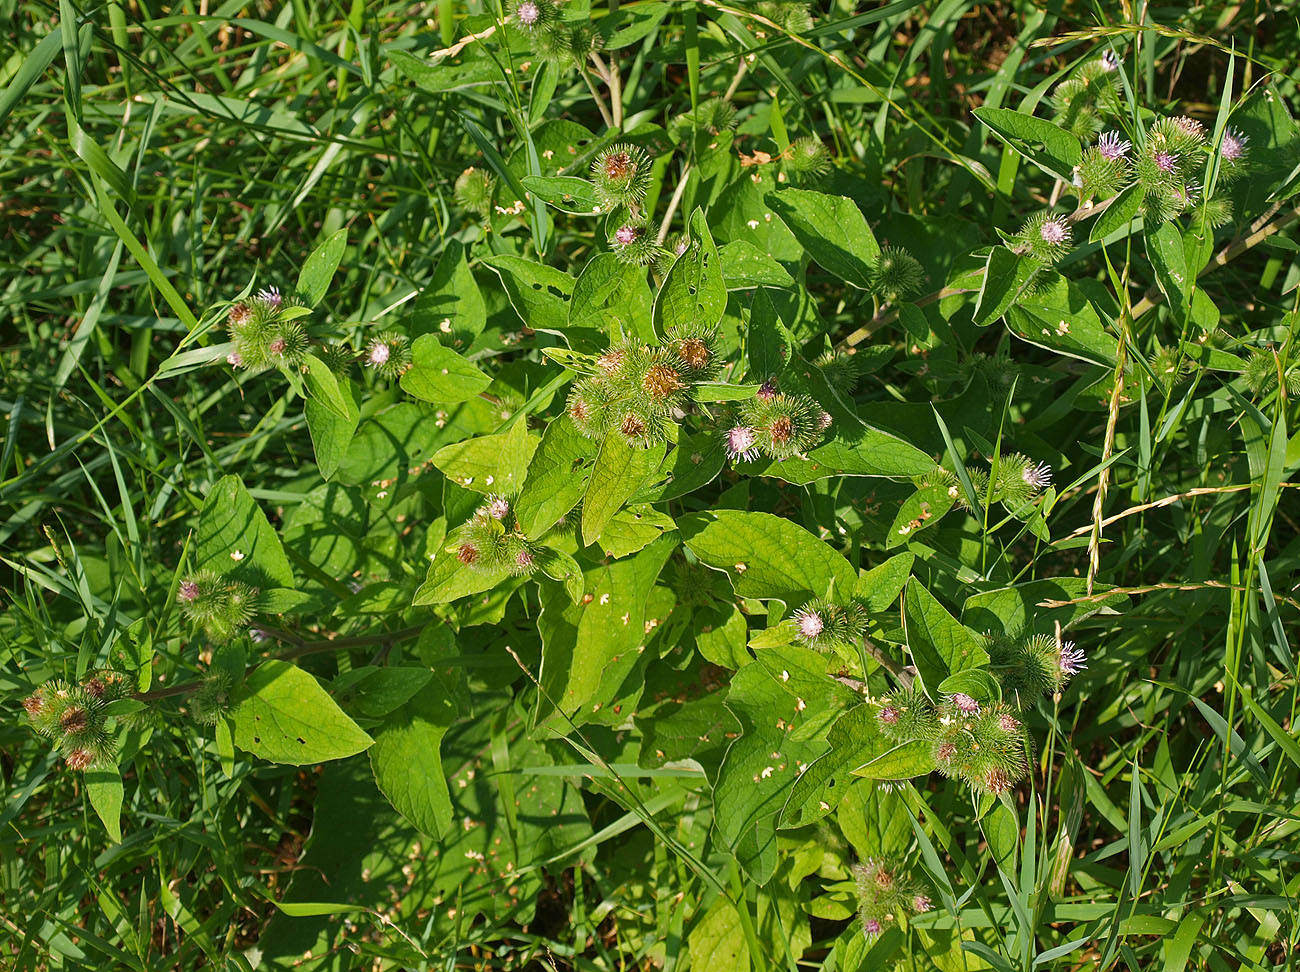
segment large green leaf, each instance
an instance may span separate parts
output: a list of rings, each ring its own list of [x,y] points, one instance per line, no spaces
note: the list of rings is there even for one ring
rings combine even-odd
[[[115,765],[89,769],[85,775],[85,792],[92,806],[103,823],[110,838],[114,843],[120,843],[122,839],[121,822],[121,811],[123,802],[124,788],[119,768]]]
[[[400,383],[402,390],[421,400],[442,404],[458,403],[473,398],[483,392],[491,383],[491,378],[457,352],[443,345],[437,336],[431,334],[418,337],[412,345],[412,366],[401,376]]]
[[[935,693],[941,683],[951,675],[968,669],[984,667],[989,663],[988,654],[971,633],[964,628],[915,577],[908,582],[904,597],[904,628],[908,646],[927,692]]]
[[[1012,636],[1028,633],[1052,634],[1058,621],[1064,628],[1092,614],[1123,610],[1129,603],[1125,594],[1106,594],[1111,585],[1095,585],[1095,599],[1087,598],[1087,579],[1082,577],[1067,576],[1056,578],[1045,578],[971,595],[963,604],[962,620],[974,630],[996,632]],[[1075,602],[1056,607],[1045,607],[1043,602]]]
[[[563,334],[568,326],[570,305],[575,285],[574,278],[555,268],[510,254],[498,254],[482,261],[497,272],[513,307],[526,326],[535,330]]]
[[[295,765],[311,764],[351,756],[368,748],[374,741],[350,719],[310,674],[289,663],[273,659],[260,664],[238,689],[231,717],[234,724],[234,742],[238,747],[268,761]]]
[[[904,780],[928,774],[934,770],[935,764],[931,752],[931,744],[924,740],[916,740],[899,745],[895,745],[853,770],[853,775],[876,780]]]
[[[471,45],[463,55],[433,60],[400,50],[388,50],[387,56],[399,74],[416,84],[421,90],[432,93],[442,93],[473,85],[485,83],[502,79],[501,70],[491,59],[478,53],[478,45]]]
[[[465,245],[453,239],[446,242],[443,252],[425,290],[418,296],[402,319],[403,324],[413,339],[432,333],[443,344],[460,351],[468,350],[476,336],[482,332],[486,322],[487,310],[482,294],[467,262]]]
[[[632,557],[585,570],[584,582],[587,595],[575,604],[561,585],[545,583],[541,586],[542,611],[536,624],[542,640],[541,688],[536,719],[539,723],[558,718],[559,712],[582,721],[596,709],[612,701],[621,679],[607,678],[607,670],[630,671],[646,639],[645,618],[646,603],[663,564],[677,544],[670,538],[656,541]],[[609,697],[596,696],[601,687],[609,689]]]
[[[777,822],[794,783],[827,748],[826,736],[838,715],[861,696],[826,675],[829,658],[806,648],[789,645],[757,650],[757,659],[733,675],[725,704],[741,723],[742,732],[727,751],[714,791],[715,829],[755,883],[766,884],[777,866]]]
[[[881,249],[856,202],[846,197],[826,194],[811,190],[790,188],[767,194],[767,202],[789,228],[812,259],[830,273],[859,289],[870,289],[873,270]]]
[[[689,248],[673,262],[659,290],[653,309],[654,330],[662,336],[669,328],[676,326],[704,329],[711,328],[721,320],[727,305],[727,292],[722,273],[722,263],[702,211],[696,210],[689,222]]]
[[[369,756],[377,785],[389,801],[403,816],[424,833],[437,837],[446,834],[452,822],[452,806],[442,766],[440,747],[443,736],[456,718],[456,705],[439,680],[433,679],[413,698],[402,705],[384,724],[377,734]]]
[[[616,431],[611,431],[601,444],[583,498],[582,523],[582,536],[584,545],[593,543],[601,534],[605,526],[631,496],[659,467],[664,456],[665,446],[661,443],[645,448],[633,447]]]
[[[921,531],[937,524],[955,504],[955,496],[951,494],[948,487],[941,485],[935,485],[920,488],[900,504],[886,538],[886,549],[906,544]]]
[[[1016,110],[992,107],[980,107],[972,111],[997,137],[1034,164],[1059,178],[1069,182],[1074,168],[1082,159],[1082,149],[1078,138],[1052,122]]]
[[[728,290],[746,289],[760,286],[791,287],[795,281],[781,264],[753,243],[743,239],[732,241],[719,248],[724,280]]]
[[[811,598],[824,596],[833,585],[838,597],[847,597],[856,587],[856,572],[844,557],[824,542],[791,521],[768,513],[724,509],[708,513],[694,513],[678,519],[678,527],[688,548],[705,564],[728,574],[737,593],[743,597],[774,598],[790,603],[800,603]]]
[[[1136,183],[1124,189],[1102,213],[1094,224],[1089,236],[1089,241],[1094,243],[1102,241],[1113,234],[1125,230],[1132,224],[1140,210],[1145,190],[1141,184]]]
[[[624,557],[643,548],[666,532],[675,529],[675,524],[671,517],[646,505],[628,507],[613,516],[600,533],[599,545],[609,555],[616,558]]]
[[[535,539],[548,531],[583,498],[594,464],[595,445],[580,434],[566,416],[548,425],[529,463],[523,487],[515,503],[516,518],[526,536]]]
[[[582,215],[591,215],[600,212],[599,200],[594,184],[588,180],[572,176],[558,176],[524,175],[520,181],[528,191],[555,208],[567,213]]]
[[[323,300],[344,253],[347,243],[347,231],[345,227],[336,231],[320,242],[307,258],[300,271],[297,284],[297,293],[309,307],[316,307]]]
[[[748,371],[752,379],[761,381],[780,374],[794,355],[794,338],[779,317],[776,308],[765,290],[761,288],[756,291],[751,306],[747,339]]]
[[[308,399],[305,405],[305,413],[317,463],[322,478],[329,480],[339,468],[358,426],[360,414],[351,383],[347,378],[337,378],[335,384],[339,397],[344,404],[345,414],[341,414],[315,398]]]
[[[601,330],[613,341],[623,338],[652,342],[654,335],[651,319],[653,300],[644,269],[621,262],[613,253],[601,253],[592,258],[583,269],[574,286],[568,317],[568,326]]]
[[[1119,349],[1117,340],[1104,326],[1096,310],[1077,284],[1062,277],[1018,301],[1016,305],[1007,309],[1005,319],[1007,328],[1022,340],[1061,354],[1112,367]]]
[[[1013,305],[1040,268],[1039,264],[1028,256],[1016,254],[1006,247],[998,246],[990,250],[977,300],[974,318],[976,324],[983,326],[991,324],[1004,315]]]
[[[426,578],[414,595],[413,604],[417,606],[448,603],[469,595],[491,590],[512,575],[507,567],[496,569],[475,569],[462,564],[454,553],[439,551],[430,565]]]
[[[458,484],[474,491],[512,496],[522,487],[530,460],[538,446],[539,439],[529,434],[526,421],[521,419],[514,422],[506,432],[485,436],[472,437],[443,447],[432,456],[433,465]]]
[[[751,961],[743,924],[735,907],[726,896],[718,896],[705,914],[691,929],[688,939],[691,969],[701,972],[750,972]]]
[[[1148,228],[1145,234],[1146,251],[1154,271],[1157,285],[1166,298],[1170,309],[1178,321],[1185,319],[1191,304],[1191,295],[1195,287],[1196,271],[1188,267],[1183,236],[1176,221],[1169,221],[1161,224],[1153,230]]]
[[[229,574],[260,588],[293,588],[295,584],[293,574],[278,536],[237,475],[228,475],[217,482],[210,491],[200,514],[197,532],[195,566],[222,574]]]
[[[795,782],[781,812],[780,826],[784,828],[799,827],[813,823],[835,810],[848,793],[854,776],[853,771],[875,758],[893,745],[880,735],[874,707],[866,705],[857,705],[842,714],[832,727],[828,735],[829,750],[811,763]]]
[[[869,611],[873,613],[881,613],[890,608],[902,592],[915,560],[915,556],[910,553],[898,553],[873,568],[861,573],[857,581],[856,596],[863,599]]]

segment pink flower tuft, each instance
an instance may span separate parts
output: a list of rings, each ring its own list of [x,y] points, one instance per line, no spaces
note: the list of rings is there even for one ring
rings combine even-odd
[[[824,630],[824,620],[816,610],[802,609],[795,612],[793,617],[798,627],[800,637],[809,641],[815,640]]]
[[[1034,489],[1038,490],[1046,488],[1051,482],[1052,471],[1051,466],[1045,463],[1041,463],[1032,467],[1026,467],[1022,474],[1023,481]]]
[[[619,227],[614,234],[614,239],[615,243],[621,246],[626,246],[635,242],[639,238],[640,232],[636,227],[626,224]]]
[[[978,715],[981,710],[979,703],[972,697],[964,693],[954,693],[949,700],[958,711],[964,715]]]
[[[1235,129],[1230,128],[1225,133],[1221,143],[1220,152],[1222,160],[1231,164],[1240,161],[1244,156],[1248,139],[1246,135]]]
[[[919,894],[912,898],[913,910],[920,915],[929,912],[932,908],[932,904],[931,900],[927,895]]]
[[[516,15],[518,20],[522,25],[530,27],[536,25],[540,19],[541,15],[540,7],[532,0],[525,0],[517,6]]]
[[[898,723],[900,716],[899,710],[891,705],[886,705],[880,709],[878,716],[879,721],[887,725],[894,725]]]
[[[1049,219],[1042,224],[1039,231],[1040,236],[1043,241],[1054,245],[1068,242],[1070,235],[1070,228],[1064,220],[1058,219]]]
[[[1174,172],[1177,166],[1177,157],[1172,153],[1165,151],[1157,151],[1152,158],[1159,169],[1164,172]]]
[[[1102,157],[1110,161],[1115,161],[1126,157],[1131,147],[1131,142],[1122,139],[1119,132],[1111,131],[1100,136],[1097,145],[1098,150]]]
[[[376,339],[370,343],[367,349],[366,363],[370,366],[375,367],[380,367],[388,362],[391,354],[391,349],[389,345],[386,341]]]
[[[1081,649],[1076,647],[1073,642],[1064,642],[1061,647],[1059,666],[1062,673],[1068,676],[1072,676],[1086,668],[1086,653]]]
[[[746,426],[737,426],[727,432],[725,438],[725,447],[729,457],[733,460],[739,459],[748,462],[756,458],[758,454],[756,446],[756,436],[754,430]]]
[[[178,590],[178,600],[184,603],[192,603],[198,599],[200,591],[198,583],[191,579],[186,579],[181,581]]]
[[[877,919],[873,918],[865,919],[864,926],[865,935],[873,937],[880,935],[882,931],[882,925]]]

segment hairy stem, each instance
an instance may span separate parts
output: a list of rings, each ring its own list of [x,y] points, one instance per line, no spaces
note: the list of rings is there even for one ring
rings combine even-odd
[[[328,639],[308,641],[290,632],[279,629],[262,629],[270,638],[292,645],[290,649],[268,660],[287,661],[309,655],[328,651],[375,645],[390,647],[396,643],[416,637],[425,629],[427,623],[390,632],[346,638]],[[203,681],[192,681],[138,694],[134,697],[145,702],[192,693],[203,686]],[[245,672],[246,677],[263,662],[259,661],[248,666]]]

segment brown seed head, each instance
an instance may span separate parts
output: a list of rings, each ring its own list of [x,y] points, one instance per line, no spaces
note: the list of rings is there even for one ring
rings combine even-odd
[[[693,337],[682,340],[679,344],[677,350],[678,357],[691,368],[698,369],[704,368],[710,363],[711,353],[707,344],[702,339]]]
[[[94,755],[90,750],[83,748],[79,748],[67,754],[65,758],[66,765],[71,769],[78,771],[83,771],[89,768],[94,762]]]
[[[626,412],[623,417],[620,426],[620,430],[624,436],[630,439],[634,439],[642,437],[646,431],[646,425],[641,417],[632,412]]]
[[[1003,770],[997,769],[992,769],[986,774],[984,782],[987,789],[994,794],[999,794],[1010,789],[1012,784],[1007,774]]]
[[[597,360],[598,367],[607,374],[612,374],[619,370],[626,360],[627,356],[626,352],[621,349],[611,349],[600,356]]]
[[[769,429],[769,434],[773,442],[779,445],[783,445],[792,439],[794,432],[794,428],[792,420],[787,416],[781,416],[774,421]]]
[[[663,400],[668,398],[685,387],[685,383],[675,369],[668,365],[660,363],[651,366],[647,371],[642,381],[642,385],[646,393],[659,400]]]
[[[230,310],[228,316],[228,324],[233,327],[239,327],[249,322],[252,318],[252,310],[246,304],[240,303],[233,306]]]
[[[459,548],[457,552],[457,556],[460,562],[466,565],[472,565],[478,560],[479,554],[478,548],[473,543],[464,543]]]
[[[75,733],[85,729],[89,722],[88,712],[80,706],[70,706],[60,717],[60,726],[67,733]]]
[[[606,157],[602,166],[605,176],[612,180],[622,180],[633,174],[635,167],[631,156],[626,152],[615,152]]]
[[[83,687],[88,694],[95,698],[103,698],[106,690],[106,684],[99,676],[92,676],[83,683]]]
[[[45,706],[45,699],[39,690],[23,700],[23,706],[28,716],[34,719],[41,715]]]

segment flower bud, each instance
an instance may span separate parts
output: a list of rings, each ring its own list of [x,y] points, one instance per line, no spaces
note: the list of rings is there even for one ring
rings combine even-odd
[[[364,365],[386,379],[397,379],[412,366],[412,358],[409,340],[403,335],[393,332],[384,332],[368,342],[362,355]]]
[[[643,199],[648,188],[650,176],[650,161],[643,149],[629,144],[617,144],[600,152],[592,163],[591,172],[598,199],[606,210],[621,206],[634,207]]]
[[[798,138],[791,143],[784,156],[787,168],[801,182],[812,182],[826,175],[832,167],[832,156],[820,139],[809,136]]]
[[[1020,249],[1041,263],[1050,266],[1059,262],[1071,250],[1072,232],[1067,218],[1044,212],[1035,215],[1025,222],[1016,237]]]
[[[471,166],[462,171],[455,181],[453,192],[455,201],[464,209],[484,217],[491,213],[495,187],[495,179],[491,174],[481,169]],[[525,0],[526,3],[534,0]]]
[[[647,266],[659,260],[661,251],[653,235],[644,224],[636,222],[625,222],[618,227],[609,239],[609,243],[615,255],[621,262],[635,266]]]
[[[924,285],[925,275],[923,267],[906,249],[899,247],[883,247],[871,272],[870,283],[872,292],[882,300],[895,301],[908,298],[920,292]]]

